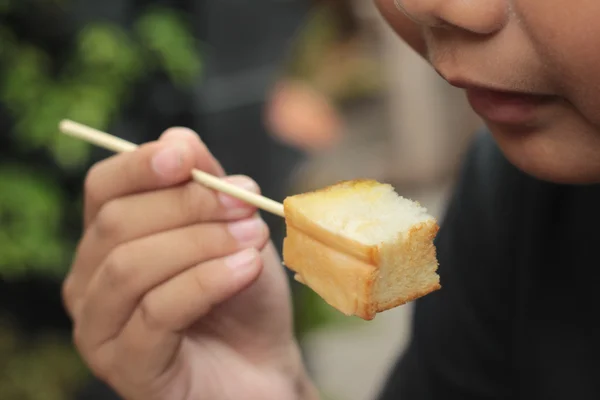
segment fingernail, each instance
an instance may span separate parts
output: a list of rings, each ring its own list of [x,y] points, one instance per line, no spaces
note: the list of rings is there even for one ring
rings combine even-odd
[[[152,167],[156,173],[162,176],[168,176],[178,171],[183,166],[184,154],[186,150],[185,145],[178,144],[176,145],[171,145],[159,151],[152,159]]]
[[[161,135],[160,140],[170,140],[168,141],[178,140],[176,141],[186,140],[186,137],[191,137],[197,139],[200,137],[196,132],[189,128],[183,127],[172,127],[167,130]]]
[[[246,177],[240,176],[236,176],[232,177],[228,177],[224,179],[225,181],[243,189],[253,192],[257,192],[257,186],[255,182],[250,179]],[[220,192],[218,195],[221,203],[225,208],[230,208],[253,207],[247,203],[243,201]]]
[[[234,269],[240,269],[245,267],[250,266],[254,263],[258,255],[257,250],[250,248],[252,249],[247,249],[226,258],[225,263],[229,268]]]
[[[253,218],[233,223],[229,225],[229,230],[232,236],[241,244],[245,244],[253,242],[259,240],[264,233],[265,229],[265,223],[259,218]]]

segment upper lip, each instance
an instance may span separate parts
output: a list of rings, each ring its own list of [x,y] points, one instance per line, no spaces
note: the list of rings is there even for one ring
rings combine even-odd
[[[517,95],[540,96],[554,96],[549,93],[525,90],[519,90],[478,82],[460,77],[450,77],[436,68],[436,72],[449,83],[449,84],[458,88],[469,89],[484,90]]]

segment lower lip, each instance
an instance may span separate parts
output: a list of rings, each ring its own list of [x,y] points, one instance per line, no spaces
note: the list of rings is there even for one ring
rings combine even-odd
[[[504,124],[519,125],[530,124],[534,122],[540,108],[541,107],[555,101],[555,97],[551,96],[536,95],[509,93],[483,89],[470,88],[466,90],[468,100],[476,113],[489,122]]]

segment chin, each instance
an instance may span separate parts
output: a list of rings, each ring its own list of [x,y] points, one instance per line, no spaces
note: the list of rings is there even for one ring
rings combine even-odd
[[[589,137],[582,131],[541,129],[520,131],[506,127],[487,124],[499,147],[509,162],[526,174],[543,181],[559,184],[578,185],[600,184],[600,137],[594,132],[593,136]]]

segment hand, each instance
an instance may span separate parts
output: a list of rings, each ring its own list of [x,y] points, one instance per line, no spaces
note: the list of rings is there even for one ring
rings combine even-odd
[[[269,240],[267,227],[252,207],[190,181],[190,170],[195,167],[221,177],[247,189],[258,191],[256,184],[244,177],[224,177],[223,170],[194,133],[181,127],[164,132],[159,141],[140,146],[136,151],[117,155],[94,166],[87,176],[85,190],[84,230],[72,268],[64,283],[63,298],[74,323],[74,340],[77,348],[93,372],[127,400],[196,400],[245,399],[276,400],[314,398],[315,392],[304,371],[297,344],[293,338],[289,290],[282,266]]]

